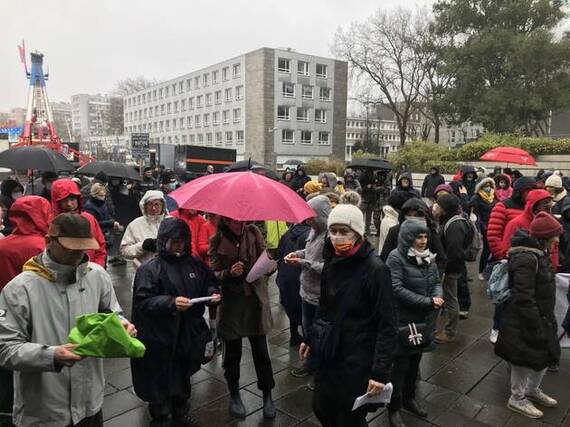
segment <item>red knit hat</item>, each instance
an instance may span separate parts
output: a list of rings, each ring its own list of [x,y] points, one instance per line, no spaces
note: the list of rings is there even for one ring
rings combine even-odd
[[[530,225],[530,235],[535,238],[542,239],[547,239],[552,238],[558,236],[562,233],[562,227],[559,221],[555,217],[550,214],[546,212],[539,212],[532,221]]]

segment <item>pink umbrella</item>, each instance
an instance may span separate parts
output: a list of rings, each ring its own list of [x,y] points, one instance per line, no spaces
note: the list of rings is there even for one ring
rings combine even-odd
[[[294,223],[298,223],[315,216],[315,212],[309,207],[307,203],[292,190],[285,185],[261,175],[251,172],[232,172],[215,174],[204,176],[190,182],[169,194],[178,204],[179,208],[186,209],[192,209],[209,212],[243,221],[272,220],[280,220]]]

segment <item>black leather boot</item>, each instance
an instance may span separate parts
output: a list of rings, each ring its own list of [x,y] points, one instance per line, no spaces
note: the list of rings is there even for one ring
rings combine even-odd
[[[231,415],[237,418],[244,419],[246,416],[246,412],[245,407],[241,399],[239,391],[239,383],[228,383],[228,386],[230,394],[230,398],[229,411]]]
[[[412,399],[406,399],[403,403],[403,407],[410,412],[420,417],[425,417],[428,415],[426,410],[419,403],[415,398],[410,398]]]
[[[276,411],[274,403],[272,398],[272,394],[271,391],[263,391],[263,414],[264,418],[268,419],[272,419],[276,417]]]
[[[388,413],[389,423],[390,427],[406,427],[401,415],[399,408],[398,410],[389,410]]]

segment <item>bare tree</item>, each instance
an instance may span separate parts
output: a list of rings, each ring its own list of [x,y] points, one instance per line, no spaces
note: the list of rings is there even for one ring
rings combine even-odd
[[[138,76],[136,77],[131,77],[120,80],[116,83],[114,88],[111,92],[111,95],[120,97],[124,97],[133,93],[147,88],[155,85],[160,82],[156,79],[150,78],[150,79],[143,76]]]
[[[425,79],[424,52],[421,48],[424,34],[427,29],[427,13],[420,11],[414,12],[400,8],[393,11],[379,10],[364,23],[353,23],[348,30],[339,29],[335,36],[334,53],[348,61],[352,71],[359,80],[359,84],[364,90],[367,104],[383,104],[393,112],[398,126],[401,145],[404,145],[409,132],[408,126],[416,105],[421,99],[422,86]]]

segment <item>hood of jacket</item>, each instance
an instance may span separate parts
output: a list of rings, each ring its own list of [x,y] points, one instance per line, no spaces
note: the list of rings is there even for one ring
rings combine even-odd
[[[440,175],[440,167],[438,166],[433,166],[430,169],[430,171],[429,175],[431,175],[431,171],[432,169],[436,171],[435,177],[436,176]]]
[[[429,219],[429,208],[423,200],[419,198],[411,198],[404,203],[401,209],[399,216],[399,222],[402,223],[406,220],[406,215],[411,211],[419,211],[423,212],[425,217]]]
[[[397,223],[399,218],[399,213],[396,209],[389,205],[385,205],[382,209],[384,215],[393,218]]]
[[[422,233],[428,233],[428,229],[426,225],[420,221],[412,220],[406,220],[401,224],[398,237],[398,251],[407,258],[408,251],[412,245],[417,236]]]
[[[413,180],[412,175],[410,172],[406,171],[404,172],[402,172],[398,178],[397,183],[397,187],[401,188],[401,180],[405,178],[407,178],[409,182],[409,187],[406,188],[413,188]]]
[[[534,216],[533,210],[536,204],[541,201],[545,199],[552,198],[549,192],[545,190],[539,190],[533,190],[528,193],[527,200],[525,205],[524,212],[529,218],[533,218]]]
[[[327,220],[332,209],[329,199],[326,196],[320,195],[313,198],[306,203],[312,208],[316,215],[314,219],[317,223],[317,227],[320,232],[326,230],[327,226]]]
[[[437,186],[434,192],[435,195],[441,191],[444,191],[450,194],[453,194],[454,192],[452,186],[448,184],[441,184]]]
[[[0,186],[0,194],[11,199],[13,190],[19,187],[20,187],[23,193],[24,189],[22,185],[18,181],[11,179],[7,179],[3,181],[2,182]]]
[[[544,251],[540,247],[538,240],[535,238],[531,237],[528,231],[524,229],[518,229],[515,233],[511,240],[511,248],[508,253],[511,255],[516,253],[525,252],[532,252],[538,256],[544,255]]]
[[[470,165],[464,165],[466,166],[462,166],[460,170],[461,172],[461,177],[463,178],[466,174],[471,173],[475,174],[475,176],[477,175],[475,167]]]
[[[287,233],[292,241],[296,241],[302,236],[310,230],[309,226],[303,223],[299,223],[301,224],[295,224],[288,229]]]
[[[147,202],[154,200],[161,200],[163,203],[163,214],[166,214],[166,201],[163,192],[158,190],[149,190],[143,195],[139,203],[139,207],[143,216],[147,216],[146,215],[144,207]]]
[[[38,196],[25,196],[16,200],[12,205],[9,216],[11,222],[13,226],[12,235],[39,235],[43,236],[47,234],[51,212],[51,205],[45,198]]]
[[[501,180],[505,180],[508,184],[509,188],[512,184],[512,180],[510,176],[506,174],[497,174],[494,178],[496,186],[497,186],[498,189],[500,179]]]
[[[319,182],[322,177],[326,178],[327,182],[327,187],[334,189],[337,185],[338,181],[338,179],[335,173],[329,172],[325,172],[324,174],[323,172],[319,178]]]
[[[478,182],[475,188],[475,193],[478,193],[481,189],[487,185],[490,185],[494,190],[495,186],[495,181],[491,178],[485,178]]]
[[[65,178],[67,179],[59,179],[53,182],[52,186],[51,195],[51,202],[53,215],[56,216],[63,212],[59,206],[59,202],[67,198],[72,195],[78,197],[78,208],[76,213],[81,213],[82,199],[81,193],[76,183],[73,180]]]
[[[522,193],[527,190],[536,188],[536,182],[533,178],[522,176],[514,182],[513,189],[513,193],[511,197],[514,201],[520,203],[521,205],[525,203],[522,199]]]
[[[181,260],[191,253],[191,231],[187,223],[181,219],[169,217],[164,219],[159,226],[157,237],[157,250],[160,257],[169,261]],[[167,243],[169,239],[180,239],[185,241],[184,247],[184,251],[179,257],[167,251]]]

